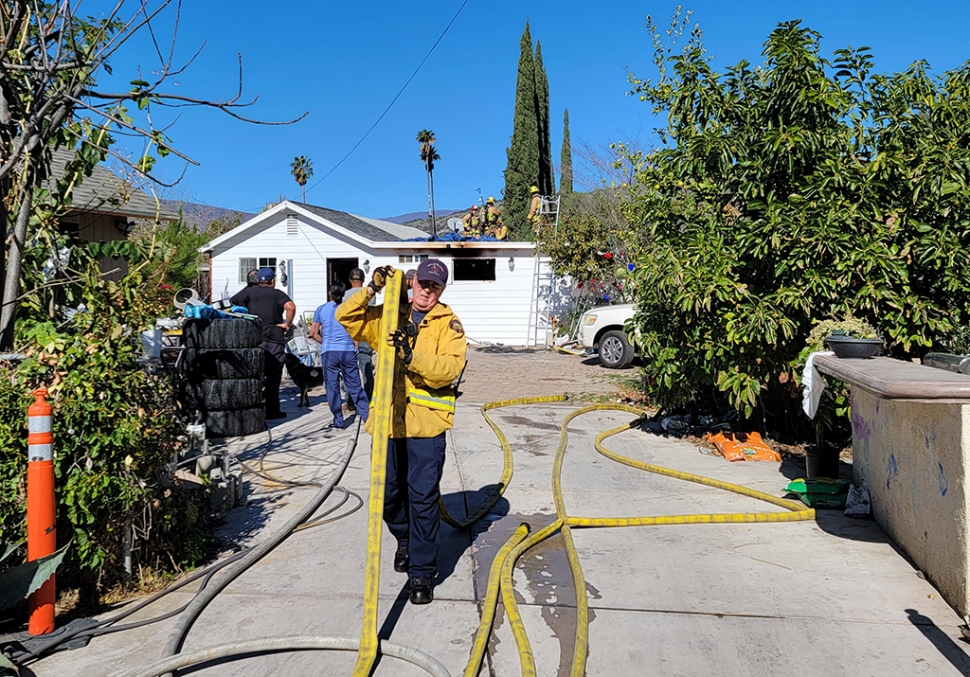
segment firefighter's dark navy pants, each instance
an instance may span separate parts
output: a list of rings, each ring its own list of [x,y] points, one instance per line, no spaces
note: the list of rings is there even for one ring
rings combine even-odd
[[[445,456],[445,432],[432,438],[412,438],[390,439],[388,448],[385,493],[384,520],[400,545],[408,548],[410,560],[409,577],[432,577],[436,572],[439,543],[440,516],[439,511],[440,484]]]

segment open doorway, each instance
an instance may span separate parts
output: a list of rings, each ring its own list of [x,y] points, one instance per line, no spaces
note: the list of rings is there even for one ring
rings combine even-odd
[[[337,281],[349,288],[350,284],[349,279],[350,273],[352,269],[359,267],[357,258],[327,258],[327,289]]]

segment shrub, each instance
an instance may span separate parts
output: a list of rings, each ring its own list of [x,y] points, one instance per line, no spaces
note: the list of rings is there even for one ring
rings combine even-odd
[[[662,148],[629,158],[638,169],[627,214],[640,243],[631,277],[637,310],[634,322],[651,398],[663,406],[676,406],[700,397],[720,397],[750,416],[756,408],[792,429],[806,423],[797,413],[796,369],[813,323],[852,315],[882,330],[892,355],[908,358],[932,347],[969,318],[970,279],[964,274],[970,264],[970,65],[932,78],[923,62],[893,75],[874,74],[868,48],[838,50],[831,62],[820,55],[821,36],[795,21],[778,25],[763,46],[764,64],[754,68],[746,61],[715,73],[696,26],[679,54],[661,40],[656,25],[650,22],[659,77],[656,82],[631,77],[632,92],[667,117]],[[675,16],[671,34],[679,37],[688,25]]]

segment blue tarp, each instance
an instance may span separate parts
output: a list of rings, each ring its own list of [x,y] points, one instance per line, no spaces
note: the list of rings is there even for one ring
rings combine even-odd
[[[476,238],[465,237],[455,232],[449,232],[444,234],[440,235],[436,239],[430,236],[428,237],[418,237],[409,239],[404,241],[413,241],[420,242],[431,241],[454,242],[477,241],[494,242],[498,242],[499,240],[492,236],[483,236]]]

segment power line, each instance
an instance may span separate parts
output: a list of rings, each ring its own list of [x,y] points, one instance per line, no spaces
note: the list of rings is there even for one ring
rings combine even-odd
[[[464,0],[453,17],[411,75],[377,119],[351,149],[322,177],[306,189],[307,193],[326,179],[349,158],[352,153],[357,149],[388,113],[391,108],[404,92],[455,22],[470,0]]]

